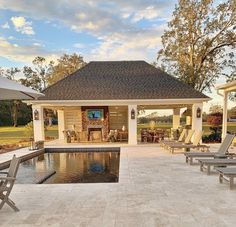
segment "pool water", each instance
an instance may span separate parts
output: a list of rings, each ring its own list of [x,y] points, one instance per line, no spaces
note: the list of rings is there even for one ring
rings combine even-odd
[[[17,175],[17,179],[16,183],[38,183],[41,181],[45,184],[70,183],[99,183],[118,182],[119,178],[119,168],[120,152],[115,151],[107,152],[109,151],[101,152],[102,151],[97,152],[91,151],[93,152],[77,152],[55,153],[46,153],[36,157],[28,160],[20,164],[20,167]],[[48,177],[49,179],[43,180]]]

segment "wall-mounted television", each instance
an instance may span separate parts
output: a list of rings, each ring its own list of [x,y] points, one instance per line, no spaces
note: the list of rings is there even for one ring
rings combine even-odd
[[[102,120],[103,118],[103,109],[88,109],[87,112],[87,116],[88,120]]]

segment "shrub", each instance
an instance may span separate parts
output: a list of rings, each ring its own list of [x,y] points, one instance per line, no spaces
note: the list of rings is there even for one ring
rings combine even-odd
[[[33,128],[33,122],[32,121],[28,123],[25,127],[24,134],[27,136],[25,137],[32,138],[34,137]]]
[[[210,124],[211,125],[210,130],[211,130],[211,134],[203,137],[203,142],[221,142],[221,135],[222,129],[221,124],[222,126],[223,117],[221,112],[216,112],[208,115],[207,120],[208,124]]]

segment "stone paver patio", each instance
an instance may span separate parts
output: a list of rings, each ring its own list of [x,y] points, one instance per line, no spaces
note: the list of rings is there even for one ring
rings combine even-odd
[[[209,176],[200,172],[198,165],[190,166],[185,164],[185,160],[183,154],[178,154],[172,155],[157,146],[140,146],[136,147],[121,147],[120,178],[119,183],[99,184],[64,184],[26,185],[16,184],[13,189],[11,196],[21,211],[16,213],[6,206],[0,211],[0,226],[94,226],[98,227],[115,226],[145,226],[149,227],[154,226],[181,226],[179,227],[210,226],[218,227],[227,226],[235,226],[236,220],[236,188],[230,191],[228,183],[218,184],[218,174],[213,174]]]

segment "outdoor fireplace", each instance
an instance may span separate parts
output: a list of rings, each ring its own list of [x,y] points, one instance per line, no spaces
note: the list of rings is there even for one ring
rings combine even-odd
[[[103,141],[103,134],[104,136],[103,130],[103,126],[101,125],[88,125],[87,128],[88,141],[97,140]]]
[[[83,107],[84,106],[81,107],[82,113],[82,130],[86,132],[88,141],[90,141],[91,135],[93,135],[97,138],[96,140],[98,141],[105,141],[107,138],[109,131],[109,111],[107,106],[101,106],[97,107],[93,106],[89,106]],[[94,113],[97,116],[101,116],[101,118],[93,117],[91,117],[91,115],[93,116]],[[99,112],[100,114],[97,113]],[[100,136],[100,140],[99,139]]]

